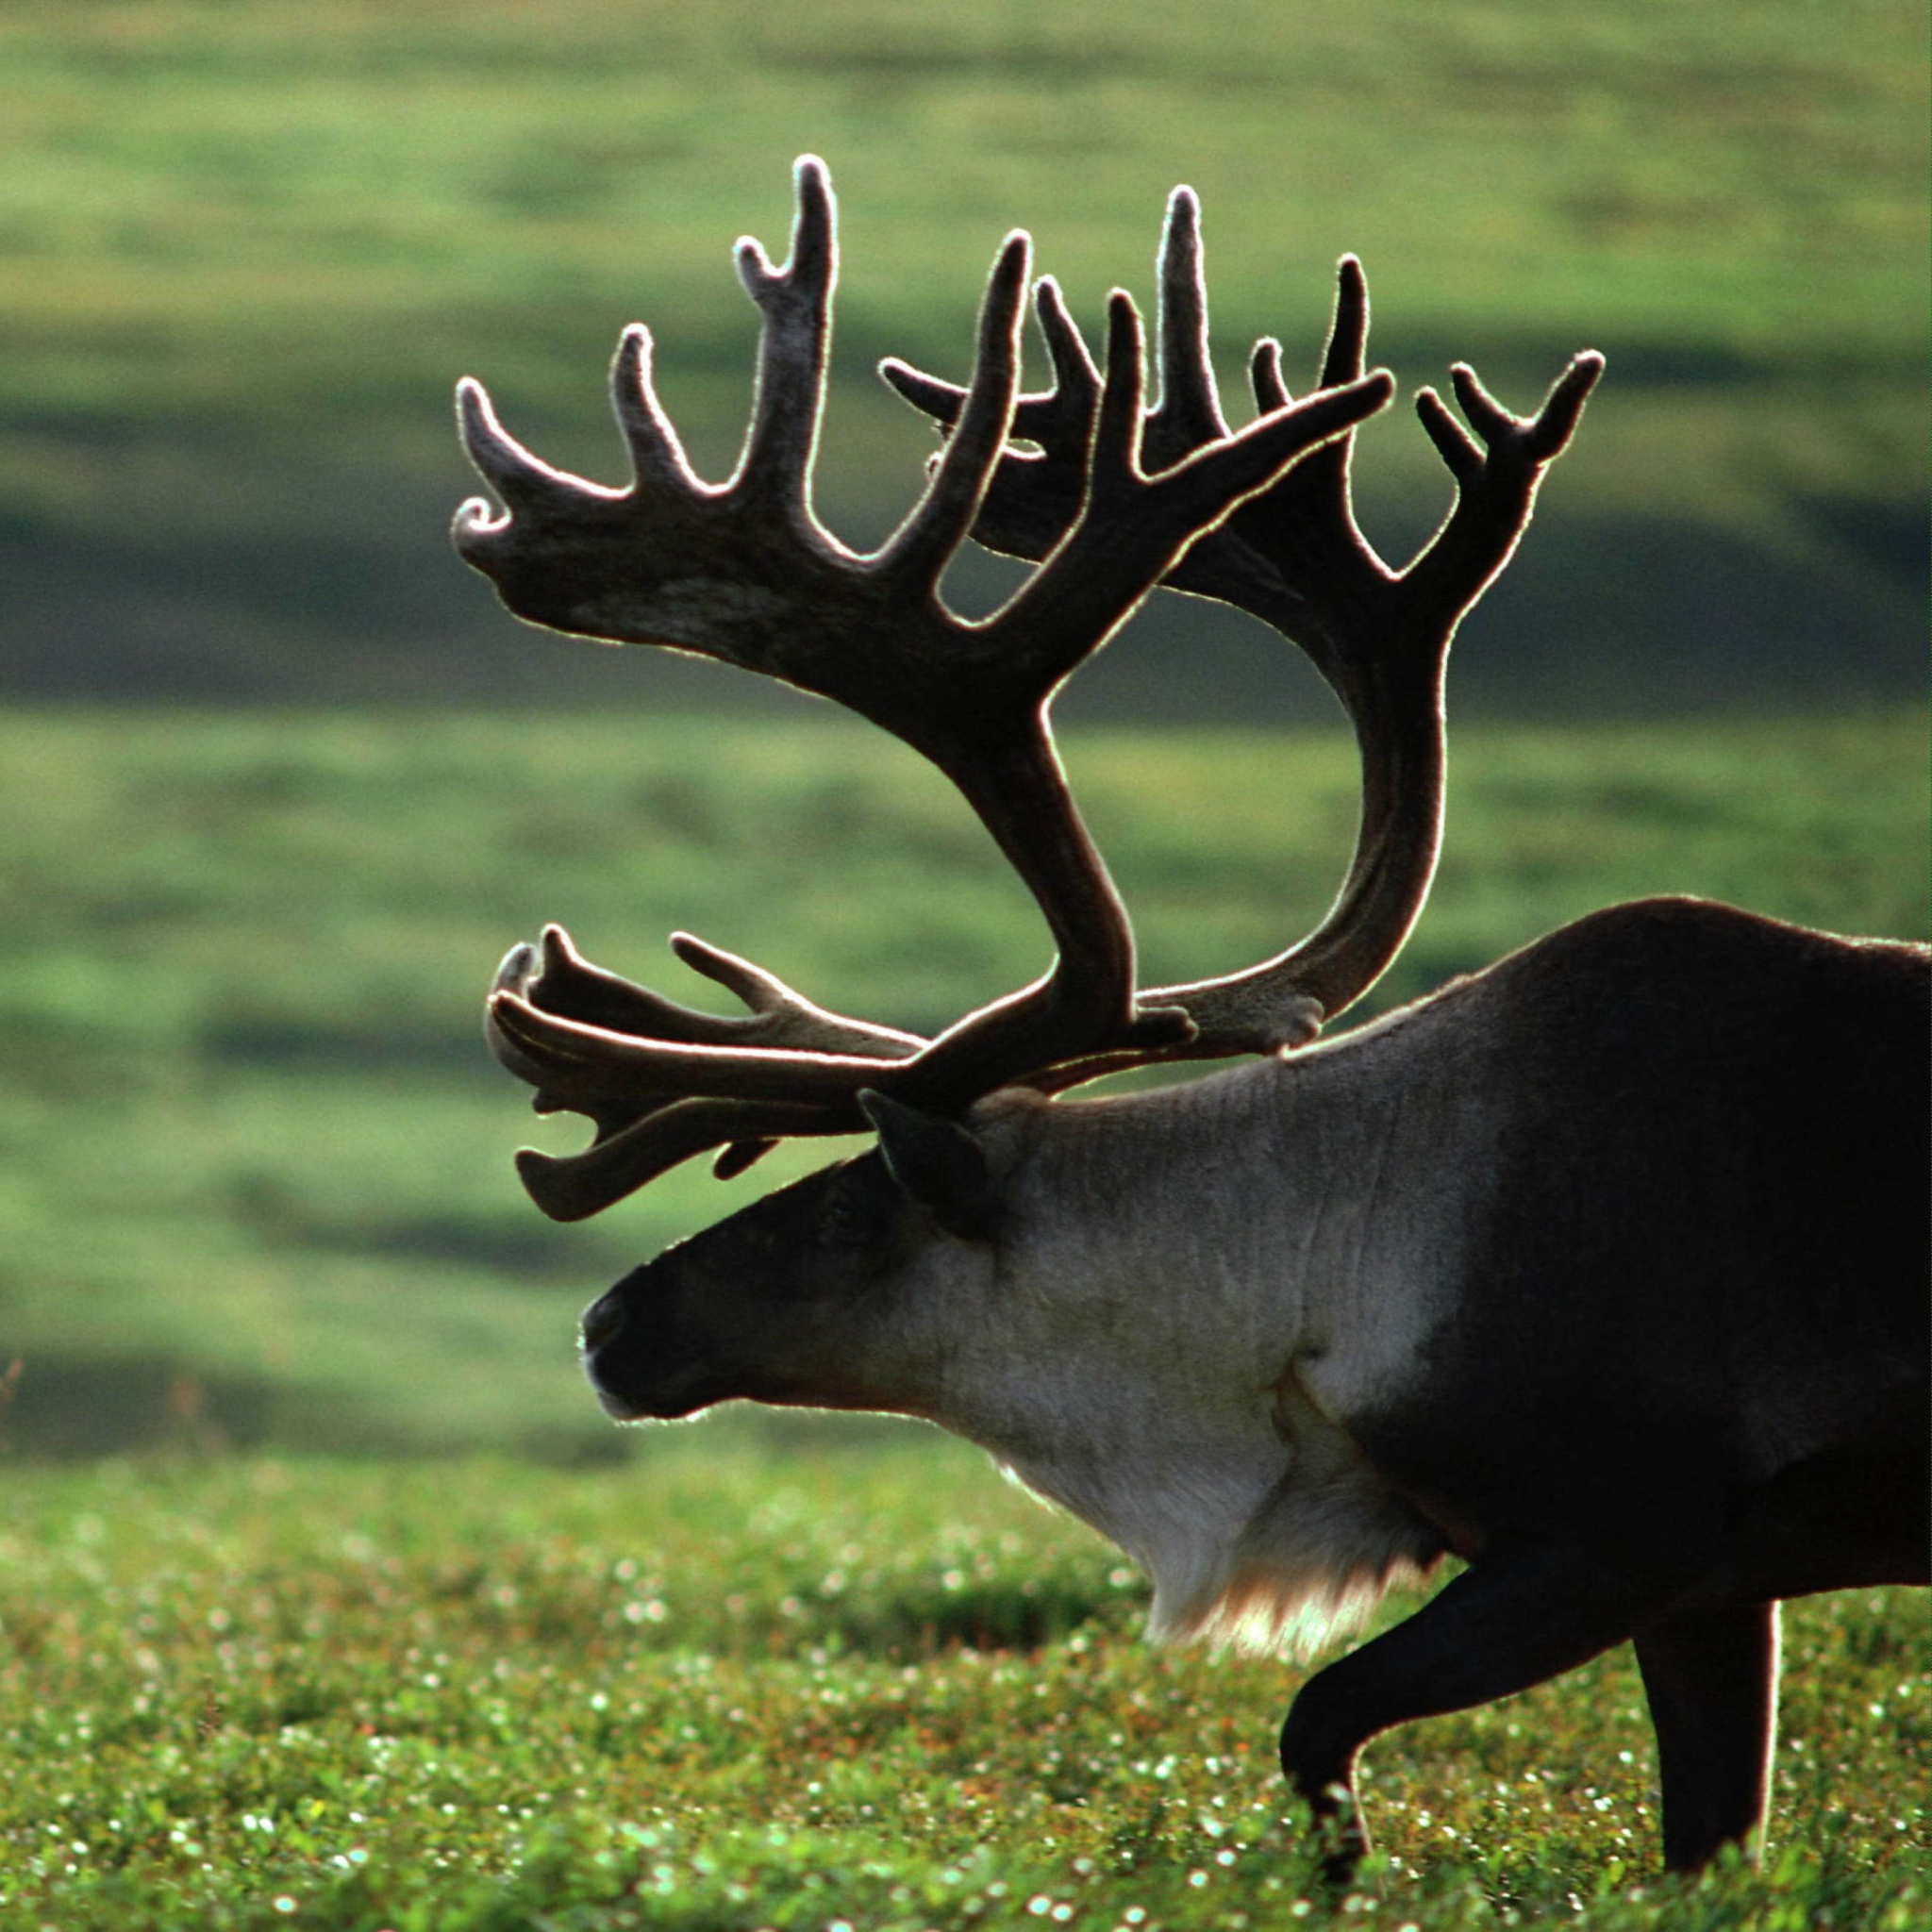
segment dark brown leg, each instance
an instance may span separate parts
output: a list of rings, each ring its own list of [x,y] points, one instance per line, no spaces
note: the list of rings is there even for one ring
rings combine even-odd
[[[1769,1603],[1681,1617],[1643,1629],[1635,1643],[1658,1744],[1666,1866],[1674,1871],[1694,1871],[1706,1864],[1727,1843],[1748,1841],[1765,1820],[1775,1719],[1778,1658],[1778,1606]]]
[[[1590,1659],[1630,1635],[1643,1608],[1627,1584],[1573,1547],[1544,1545],[1486,1555],[1414,1616],[1312,1677],[1294,1700],[1281,1737],[1282,1764],[1289,1781],[1311,1807],[1316,1827],[1330,1847],[1324,1869],[1330,1884],[1345,1885],[1369,1842],[1355,1793],[1354,1765],[1362,1744],[1381,1731],[1414,1719],[1467,1708],[1534,1686]]]

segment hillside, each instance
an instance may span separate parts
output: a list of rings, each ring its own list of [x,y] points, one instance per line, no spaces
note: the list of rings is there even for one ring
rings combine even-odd
[[[928,435],[869,375],[882,352],[957,371],[984,268],[1002,231],[1023,224],[1090,323],[1111,281],[1146,292],[1163,195],[1187,178],[1206,200],[1218,342],[1231,379],[1251,339],[1278,332],[1300,371],[1319,345],[1337,254],[1364,256],[1377,304],[1374,349],[1412,387],[1466,356],[1519,408],[1586,341],[1608,353],[1611,373],[1513,578],[1471,626],[1466,703],[1497,710],[1845,702],[1917,689],[1924,548],[1927,89],[1922,10],[1895,0],[1824,8],[1568,0],[1540,8],[1267,5],[1214,0],[1179,11],[1054,0],[937,18],[914,0],[842,0],[803,10],[708,2],[373,5],[97,0],[0,16],[0,689],[48,695],[601,702],[601,664],[587,653],[535,655],[449,556],[441,532],[471,480],[448,432],[448,386],[465,369],[486,376],[514,425],[561,463],[612,473],[601,373],[619,326],[639,315],[656,327],[666,396],[712,473],[727,468],[742,411],[754,320],[727,263],[741,231],[782,244],[792,156],[823,152],[841,191],[846,242],[823,499],[855,541],[882,532],[915,491]],[[1399,555],[1439,514],[1446,492],[1424,441],[1401,410],[1365,437],[1360,474],[1371,525]],[[1187,708],[1225,716],[1311,715],[1307,687],[1272,688],[1250,629],[1175,607],[1205,673]],[[1176,700],[1127,655],[1095,708],[1147,716]],[[735,703],[735,685],[675,663],[651,674],[660,702]]]

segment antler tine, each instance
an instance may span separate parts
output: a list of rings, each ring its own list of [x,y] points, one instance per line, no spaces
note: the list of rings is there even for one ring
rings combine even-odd
[[[496,1019],[496,996],[505,992],[525,999],[541,970],[540,948],[520,941],[505,957],[494,974],[485,1006],[484,1029],[486,1041],[498,1061],[520,1078],[539,1089],[538,1110],[543,1111],[541,1090],[543,1069],[540,1062],[524,1053],[514,1041],[499,1027]]]
[[[785,1042],[830,1053],[870,1054],[884,1058],[906,1058],[925,1044],[920,1036],[836,1014],[815,1006],[762,967],[685,933],[671,935],[671,949],[688,966],[737,995],[756,1017],[746,1024],[747,1037],[752,1025],[763,1027],[774,1042],[781,1032]]]
[[[1328,338],[1324,352],[1320,379],[1324,386],[1351,378],[1362,370],[1370,324],[1370,306],[1366,276],[1359,258],[1351,252],[1340,257],[1337,267],[1337,293]]]
[[[1407,599],[1421,610],[1432,608],[1453,626],[1506,566],[1528,523],[1543,475],[1574,437],[1586,403],[1607,366],[1602,353],[1587,349],[1574,357],[1533,416],[1519,419],[1491,398],[1467,363],[1457,363],[1450,372],[1457,398],[1480,441],[1471,440],[1431,388],[1417,392],[1418,414],[1457,483],[1457,499],[1447,518],[1405,575]]]
[[[953,432],[932,472],[921,499],[877,557],[878,569],[903,583],[931,589],[973,527],[1012,423],[1020,373],[1019,328],[1031,258],[1030,237],[1017,230],[1007,237],[994,262],[980,312],[972,382],[952,420]]]
[[[1163,467],[1170,467],[1203,443],[1228,435],[1208,355],[1208,305],[1198,198],[1191,188],[1179,186],[1170,195],[1157,266],[1161,395],[1146,425],[1145,446]],[[1358,366],[1328,388],[1362,375],[1363,370]]]
[[[1065,448],[1083,452],[1099,398],[1102,377],[1073,318],[1057,277],[1041,276],[1036,290],[1036,315],[1055,375],[1055,389],[1047,394],[1023,399],[1018,415],[1022,432],[1050,451]]]
[[[1124,290],[1110,291],[1106,309],[1107,334],[1102,383],[1091,434],[1087,498],[1080,520],[1069,535],[1076,541],[1082,530],[1100,536],[1139,484],[1144,484],[1141,462],[1146,368],[1144,331],[1137,307]]]
[[[919,1036],[825,1011],[760,967],[683,932],[671,935],[671,950],[685,965],[731,991],[749,1010],[744,1016],[721,1016],[684,1006],[587,961],[561,926],[546,926],[539,949],[523,944],[509,953],[490,991],[515,994],[550,1014],[612,1032],[699,1043],[873,1055],[888,1058],[904,1057],[925,1043]]]
[[[781,1138],[863,1132],[869,1124],[855,1104],[847,1114],[828,1106],[750,1103],[694,1097],[677,1101],[596,1141],[581,1153],[558,1158],[528,1148],[516,1156],[517,1172],[533,1202],[551,1218],[568,1222],[591,1217],[694,1155],[722,1148],[716,1165],[721,1179],[741,1171]]]
[[[485,387],[473,377],[461,377],[456,391],[459,436],[474,465],[508,508],[500,516],[483,497],[467,498],[458,508],[451,531],[454,543],[465,559],[485,570],[492,541],[507,532],[518,515],[529,520],[541,515],[576,491],[596,491],[598,487],[544,463],[504,429]]]
[[[793,164],[795,210],[789,260],[776,268],[756,238],[741,237],[734,251],[739,276],[763,316],[752,419],[733,488],[745,498],[779,510],[802,524],[810,524],[810,477],[817,446],[831,335],[831,303],[837,274],[836,207],[825,165],[809,154]]]
[[[642,324],[630,324],[624,329],[612,362],[610,387],[613,410],[630,456],[633,490],[671,487],[697,493],[714,493],[693,472],[678,436],[657,396],[652,367],[652,337]]]

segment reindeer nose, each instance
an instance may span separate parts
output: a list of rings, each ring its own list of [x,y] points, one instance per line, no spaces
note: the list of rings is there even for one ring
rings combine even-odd
[[[624,1317],[614,1295],[607,1294],[591,1306],[581,1319],[581,1344],[586,1352],[592,1351],[616,1335],[623,1325]]]

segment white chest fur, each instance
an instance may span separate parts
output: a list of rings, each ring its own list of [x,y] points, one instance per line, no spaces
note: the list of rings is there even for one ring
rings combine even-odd
[[[954,1340],[941,1423],[984,1446],[1024,1485],[1086,1521],[1143,1564],[1154,1583],[1150,1635],[1301,1653],[1358,1621],[1391,1583],[1413,1575],[1439,1549],[1437,1535],[1380,1477],[1347,1433],[1347,1406],[1402,1385],[1429,1325],[1445,1219],[1435,1202],[1378,1202],[1373,1183],[1383,1149],[1364,1148],[1358,1093],[1344,1141],[1324,1134],[1317,1091],[1289,1094],[1286,1071],[1258,1068],[1195,1087],[1196,1104],[1247,1115],[1239,1132],[1220,1119],[1210,1144],[1234,1151],[1220,1165],[1201,1160],[1198,1120],[1187,1158],[1137,1132],[1139,1108],[1101,1107],[1077,1124],[1058,1122],[1018,1179],[1018,1211],[989,1307]],[[1163,1095],[1162,1134],[1191,1130]],[[1378,1112],[1385,1131],[1401,1132],[1400,1098]],[[1028,1223],[1027,1198],[1053,1205]]]

